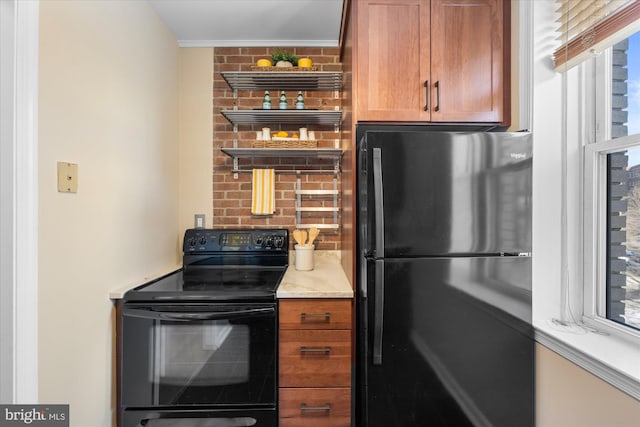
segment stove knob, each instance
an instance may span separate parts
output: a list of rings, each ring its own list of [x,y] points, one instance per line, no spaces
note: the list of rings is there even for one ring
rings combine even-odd
[[[262,245],[263,241],[263,238],[261,237],[257,237],[256,240],[256,244],[258,245]]]
[[[283,246],[284,240],[282,236],[277,236],[273,239],[275,240],[275,245],[277,248],[281,248]]]
[[[202,236],[204,237],[201,237],[199,242],[201,245],[205,245],[207,242],[206,237]]]
[[[266,246],[269,247],[273,245],[273,237],[269,236],[271,237],[267,237],[266,242]]]

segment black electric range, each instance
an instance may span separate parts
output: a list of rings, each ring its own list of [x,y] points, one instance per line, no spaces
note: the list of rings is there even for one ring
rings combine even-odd
[[[288,266],[288,231],[283,229],[245,229],[241,230],[219,229],[190,229],[185,232],[183,243],[183,268],[128,291],[123,298],[124,302],[147,301],[165,302],[176,301],[266,301],[275,300],[276,290]]]
[[[122,301],[120,318],[118,378],[119,425],[123,427],[154,426],[238,426],[277,427],[277,310],[276,291],[288,265],[288,231],[279,229],[239,230],[191,229],[186,231],[183,243],[183,268],[126,292]]]

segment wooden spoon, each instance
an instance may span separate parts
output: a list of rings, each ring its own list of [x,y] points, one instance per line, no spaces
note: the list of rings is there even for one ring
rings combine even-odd
[[[307,236],[307,231],[305,230],[300,230],[301,234],[302,241],[301,245],[304,246],[306,246]]]
[[[308,243],[310,246],[313,245],[315,240],[319,234],[319,232],[318,228],[314,227],[313,227],[309,229],[309,243]]]
[[[293,235],[294,239],[298,245],[303,245],[305,240],[306,240],[306,236],[305,235],[303,240],[302,230],[299,230],[297,229],[293,231]]]

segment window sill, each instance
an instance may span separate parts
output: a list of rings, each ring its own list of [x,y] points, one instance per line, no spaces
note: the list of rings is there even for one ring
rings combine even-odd
[[[535,329],[535,339],[540,343],[636,399],[640,400],[640,349],[638,345],[618,337],[593,333],[577,333],[575,328],[558,326],[549,321],[535,321],[534,325]]]

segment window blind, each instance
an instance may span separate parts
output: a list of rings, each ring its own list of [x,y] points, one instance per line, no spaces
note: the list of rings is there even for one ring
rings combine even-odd
[[[554,52],[555,70],[564,71],[578,64],[593,55],[628,37],[640,29],[640,0],[556,0],[559,6],[556,12],[559,14],[557,31],[562,45]]]

